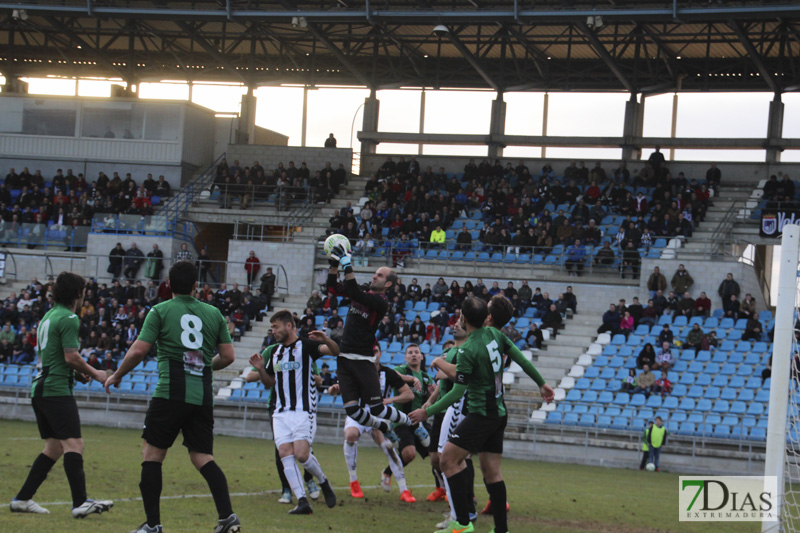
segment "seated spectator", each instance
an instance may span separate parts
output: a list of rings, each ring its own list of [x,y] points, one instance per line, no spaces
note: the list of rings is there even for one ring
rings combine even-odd
[[[629,369],[629,373],[623,382],[621,386],[621,392],[631,393],[635,390],[637,378],[635,369]]]
[[[404,318],[400,318],[395,325],[393,336],[391,340],[393,342],[398,342],[403,343],[407,342],[410,335],[410,329],[406,322]]]
[[[412,323],[409,327],[409,342],[420,344],[425,340],[426,334],[426,325],[421,321],[421,317],[418,315],[416,315]]]
[[[771,354],[770,356],[767,363],[766,368],[763,369],[761,375],[762,382],[762,386],[764,385],[767,378],[771,378],[772,356]]]
[[[96,351],[92,351],[86,363],[93,368],[98,370],[102,370],[102,362],[98,359],[98,355]]]
[[[678,304],[677,311],[677,316],[686,316],[687,318],[692,316],[694,311],[695,300],[691,298],[691,297],[688,291],[686,291],[681,299]]]
[[[608,332],[612,334],[616,333],[619,330],[621,317],[614,304],[610,304],[609,310],[604,313],[602,319],[603,323],[597,330],[597,334]]]
[[[390,339],[394,331],[394,325],[391,320],[387,313],[382,319],[378,327],[376,334],[376,340],[380,341],[381,340]]]
[[[12,351],[12,358],[11,362],[14,364],[24,365],[34,362],[34,346],[29,341],[27,336],[21,336],[20,343],[15,345]]]
[[[531,323],[528,331],[526,334],[525,341],[529,348],[533,350],[538,350],[542,348],[543,342],[543,335],[541,331],[536,323]]]
[[[689,333],[687,334],[684,345],[686,349],[694,349],[696,354],[702,348],[704,333],[699,324],[695,323]]]
[[[694,316],[708,317],[710,313],[711,303],[705,292],[701,292],[700,297],[695,300],[694,307]]]
[[[456,250],[465,251],[469,251],[472,246],[472,237],[469,231],[466,226],[462,226],[461,231],[458,233],[456,243]]]
[[[507,336],[512,342],[516,344],[520,340],[522,339],[522,335],[513,324],[509,321],[500,331]]]
[[[320,373],[320,377],[322,378],[322,383],[317,387],[319,392],[326,392],[330,387],[338,382],[337,378],[330,372],[328,363],[323,363]],[[379,353],[379,349],[375,351]]]
[[[430,242],[432,246],[440,247],[444,247],[445,243],[446,234],[441,225],[437,225],[430,235]]]
[[[659,350],[656,351],[656,362],[653,366],[653,368],[658,370],[667,371],[672,367],[674,360],[671,350],[670,343],[664,342]]]
[[[639,270],[641,263],[641,257],[636,247],[632,241],[627,241],[627,244],[623,252],[622,259],[620,266],[621,279],[625,279],[625,274],[627,270],[630,270],[633,279],[637,279],[639,276]]]
[[[634,326],[634,320],[628,311],[625,311],[620,323],[619,329],[621,333],[628,337],[633,330]]]
[[[633,392],[636,394],[643,393],[647,399],[652,392],[656,382],[655,375],[650,370],[649,366],[645,365],[643,368],[643,372],[637,377],[636,383],[636,387]]]
[[[643,369],[645,365],[646,365],[652,368],[656,361],[656,356],[652,343],[646,343],[638,355],[636,361],[636,367],[639,369]]]
[[[638,297],[634,297],[631,305],[627,307],[627,310],[631,315],[634,319],[634,324],[637,325],[639,324],[642,317],[643,312],[643,308],[640,303]]]
[[[117,370],[117,362],[113,359],[113,355],[111,351],[106,351],[104,357],[101,363],[101,369],[109,372],[113,372]]]
[[[557,330],[563,327],[563,320],[561,314],[557,310],[555,304],[551,304],[548,312],[546,312],[542,318],[542,328],[552,328],[552,338],[555,339],[557,334]]]
[[[707,341],[709,345],[709,348],[717,348],[719,345],[719,340],[717,336],[716,330],[712,330],[707,336]]]
[[[666,306],[664,310],[663,314],[670,316],[674,316],[677,315],[680,301],[679,299],[673,291],[670,291],[666,299]]]
[[[723,300],[724,317],[729,318],[736,320],[738,317],[739,312],[740,304],[735,294],[731,294],[726,300]]]
[[[747,321],[744,333],[742,335],[741,340],[749,340],[760,341],[762,337],[763,333],[763,329],[760,321],[755,318],[748,318]]]
[[[603,246],[596,254],[594,258],[594,265],[609,266],[613,264],[615,259],[615,253],[611,247],[610,242],[606,241]]]
[[[314,290],[308,300],[307,299],[306,307],[311,309],[311,313],[317,314],[321,307],[322,307],[323,301],[320,296],[319,291]]]
[[[669,324],[664,324],[661,332],[659,332],[658,339],[659,344],[663,345],[663,343],[667,343],[671,345],[673,343],[674,335]]]
[[[757,310],[756,303],[751,294],[747,293],[744,299],[740,302],[739,311],[739,318],[757,318]]]
[[[665,310],[667,306],[667,299],[664,295],[662,290],[658,290],[652,298],[652,300],[659,316],[663,315]]]
[[[666,371],[662,371],[661,376],[655,383],[654,392],[660,394],[662,397],[671,394],[672,390],[672,383],[669,381],[668,376]]]
[[[573,244],[567,248],[566,255],[565,265],[569,275],[579,277],[581,272],[583,271],[586,255],[586,251],[580,240],[576,239]],[[576,272],[573,272],[572,268],[576,268]]]

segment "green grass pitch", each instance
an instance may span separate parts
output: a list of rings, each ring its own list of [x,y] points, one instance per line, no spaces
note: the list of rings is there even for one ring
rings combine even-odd
[[[389,494],[377,488],[380,470],[385,466],[385,458],[368,437],[363,437],[359,449],[359,473],[366,499],[358,501],[349,497],[348,479],[341,446],[315,445],[315,451],[339,498],[338,506],[330,510],[321,501],[314,504],[313,516],[287,516],[288,506],[277,503],[279,483],[274,464],[272,441],[218,436],[215,442],[215,458],[227,475],[234,509],[241,518],[244,532],[342,532],[362,533],[378,531],[431,532],[441,519],[447,503],[423,501],[433,486],[428,462],[417,460],[407,468],[407,479],[419,501],[415,504],[401,504],[396,484]],[[503,466],[511,507],[509,526],[511,533],[550,532],[608,532],[618,533],[722,531],[727,533],[760,531],[760,523],[678,523],[678,475],[506,459]],[[128,532],[140,524],[144,518],[138,486],[141,459],[139,431],[84,426],[86,483],[90,497],[114,499],[116,503],[111,512],[77,521],[70,516],[69,490],[60,460],[34,499],[50,509],[51,515],[14,515],[6,508],[0,522],[0,532],[66,533],[71,532]],[[184,448],[178,444],[172,449],[163,469],[162,520],[166,533],[213,531],[217,516],[204,479],[192,468]],[[0,463],[0,484],[5,501],[10,501],[21,485],[33,460],[42,449],[35,424],[15,421],[0,421],[3,459]],[[489,516],[480,516],[475,531],[487,532],[494,526]],[[484,506],[487,496],[478,472],[475,486],[480,506]],[[639,456],[631,455],[631,463],[638,463]]]

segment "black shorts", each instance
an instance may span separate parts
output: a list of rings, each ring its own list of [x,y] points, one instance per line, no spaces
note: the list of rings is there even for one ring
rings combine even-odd
[[[213,454],[213,435],[214,421],[212,405],[194,405],[180,401],[153,398],[146,414],[142,436],[145,441],[152,446],[162,449],[167,449],[172,446],[179,433],[183,432],[183,444],[189,451],[206,454]]]
[[[341,357],[337,357],[337,376],[343,403],[346,404],[360,401],[365,407],[383,403],[378,372],[373,360],[354,360]]]
[[[400,451],[409,446],[414,446],[418,455],[424,458],[428,457],[430,447],[424,447],[415,436],[414,431],[417,426],[416,424],[412,426],[402,425],[398,425],[394,427],[394,430],[399,439],[399,447]],[[425,422],[422,423],[430,435],[431,432],[431,426]]]
[[[440,436],[441,429],[444,417],[444,413],[439,413],[434,416],[433,423],[431,426],[430,435],[430,444],[428,448],[428,452],[434,453],[438,452],[438,444]]]
[[[41,439],[53,439],[64,440],[74,438],[81,438],[80,418],[76,401],[73,396],[57,396],[53,397],[34,397],[31,401],[35,415]]]
[[[475,414],[467,414],[454,430],[454,434],[450,436],[449,442],[474,454],[484,452],[502,454],[504,433],[507,422],[507,416],[500,418],[491,418]]]

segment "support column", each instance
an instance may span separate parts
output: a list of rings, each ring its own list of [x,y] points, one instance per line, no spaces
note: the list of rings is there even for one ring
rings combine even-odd
[[[4,93],[27,94],[28,92],[28,83],[23,81],[18,77],[14,75],[6,74],[5,76],[6,78],[5,85],[2,86],[2,90]]]
[[[785,107],[781,100],[781,93],[775,92],[773,101],[770,102],[769,109],[768,127],[766,143],[765,142],[766,152],[766,163],[775,163],[780,162],[783,148],[777,145],[776,141],[781,140],[783,132],[784,108]]]
[[[542,136],[547,138],[548,125],[549,103],[549,93],[547,92],[544,94],[543,105],[542,135]],[[546,159],[547,148],[546,144],[541,147],[541,158]]]
[[[426,92],[423,87],[421,94],[420,102],[419,125],[419,134],[424,134],[425,120],[426,98]],[[418,155],[423,155],[423,143],[418,144]]]
[[[371,88],[370,96],[365,99],[364,109],[363,113],[362,130],[367,133],[377,133],[378,129],[378,124],[380,103],[376,96],[376,91]],[[361,151],[362,157],[366,154],[375,154],[378,142],[370,141],[361,141]]]
[[[671,131],[670,136],[672,139],[676,138],[677,126],[678,111],[679,97],[678,92],[675,92],[673,96],[672,110],[671,127]],[[675,149],[670,147],[669,155],[669,161],[674,161],[675,157]]]
[[[307,129],[308,93],[309,89],[308,85],[305,85],[303,91],[303,104],[302,113],[301,136],[301,147],[306,147],[307,137]]]
[[[503,154],[504,145],[494,140],[496,136],[503,136],[505,131],[506,111],[507,104],[503,101],[503,92],[498,92],[497,99],[492,102],[491,112],[490,129],[489,131],[490,139],[488,146],[488,154],[489,158],[494,159],[501,158]]]
[[[254,95],[254,91],[253,86],[249,86],[246,94],[242,96],[241,106],[236,135],[236,144],[252,144],[254,140],[255,117],[256,113],[257,99]]]
[[[622,159],[626,161],[638,160],[641,159],[641,147],[634,140],[642,137],[643,127],[643,104],[638,101],[636,93],[631,92],[629,101],[626,102],[624,119],[623,132]]]

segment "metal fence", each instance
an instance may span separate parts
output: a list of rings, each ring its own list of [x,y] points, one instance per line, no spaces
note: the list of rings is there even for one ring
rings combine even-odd
[[[45,249],[59,249],[63,251],[85,251],[87,246],[88,238],[91,228],[86,226],[63,226],[55,224],[48,226],[44,224],[26,223],[21,224],[7,223],[0,223],[0,244],[4,247],[12,247],[34,249],[38,248]]]

